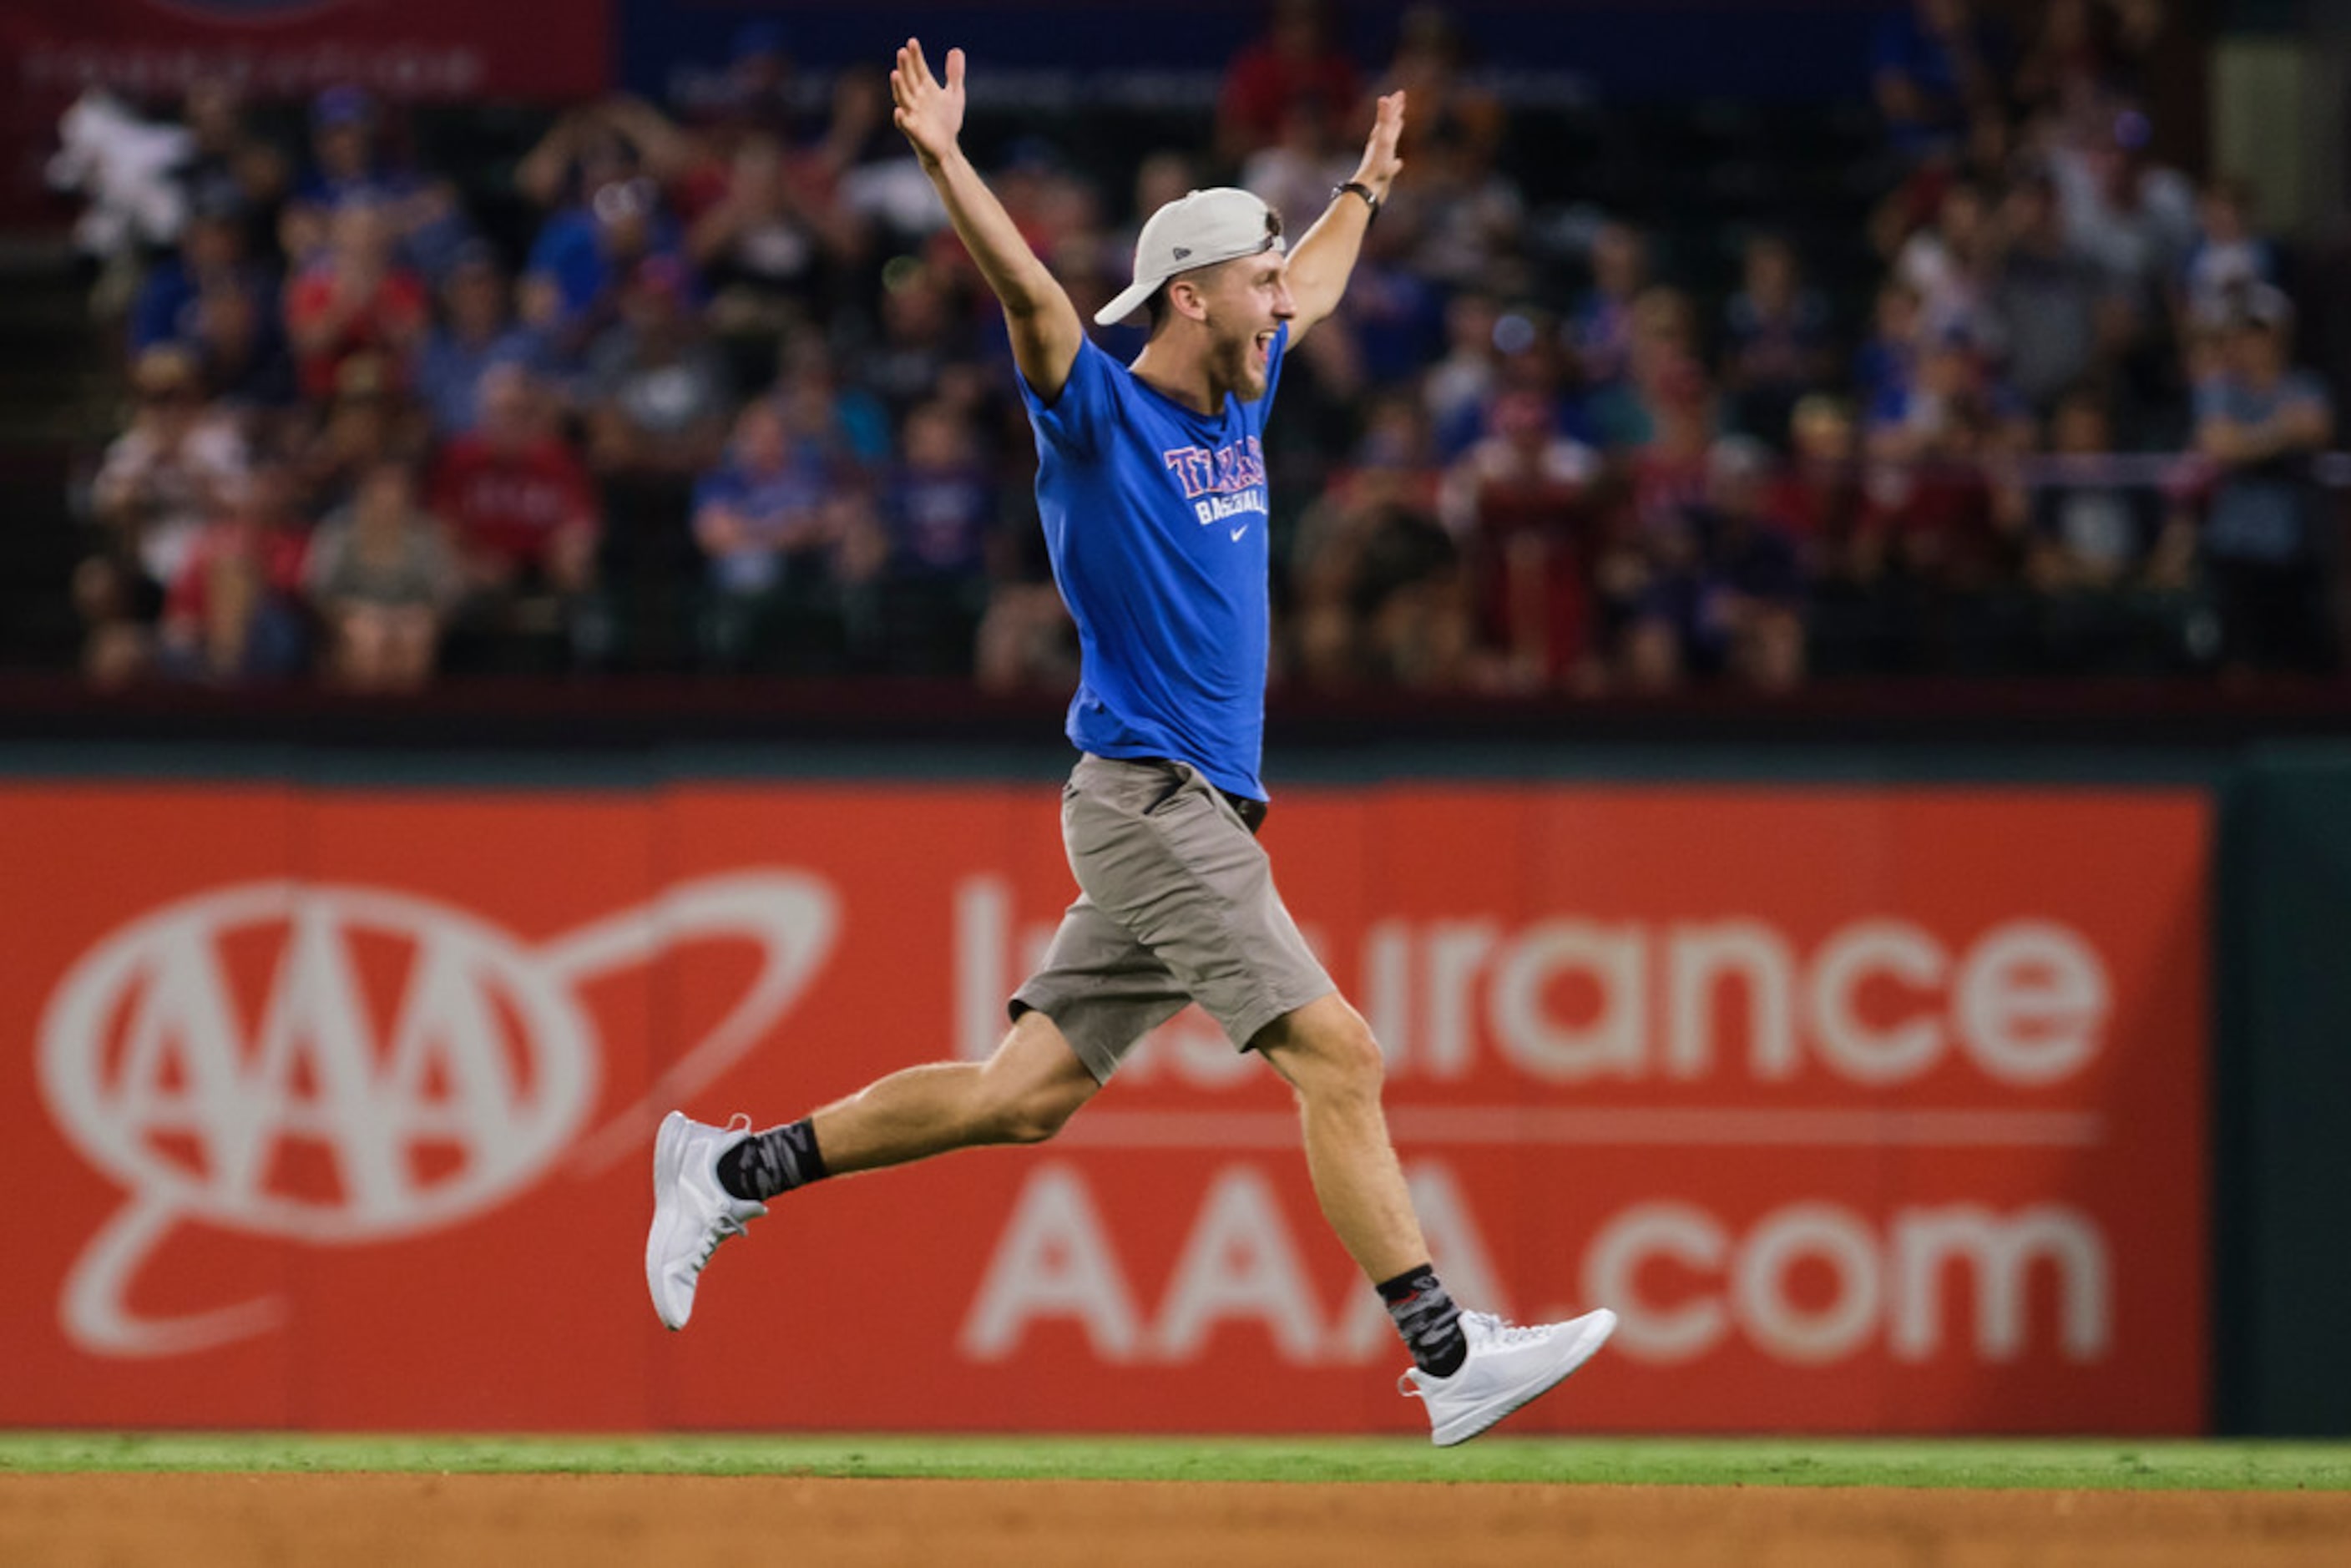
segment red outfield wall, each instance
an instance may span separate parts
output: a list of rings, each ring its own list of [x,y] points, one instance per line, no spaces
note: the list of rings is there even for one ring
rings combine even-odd
[[[338,85],[356,85],[393,99],[440,101],[497,98],[577,99],[602,91],[610,81],[612,17],[608,5],[510,0],[486,5],[460,0],[13,0],[0,14],[0,55],[17,94],[68,97],[87,86],[105,86],[138,98],[175,98],[198,79],[229,79],[260,100],[301,97]]]
[[[584,793],[79,784],[0,785],[0,950],[9,954],[0,1127],[9,1267],[0,1278],[0,1423],[363,1427],[759,1427],[1411,1430],[1420,1417],[1391,1387],[1404,1359],[1370,1294],[1318,1222],[1280,1087],[1187,1013],[1050,1147],[969,1154],[797,1195],[717,1258],[688,1333],[657,1327],[640,1279],[649,1134],[662,1107],[779,1120],[906,1061],[988,1048],[1008,991],[1071,894],[1050,787],[752,784]],[[1290,902],[1391,1053],[1390,1114],[1437,1255],[1458,1294],[1526,1318],[1605,1302],[1625,1317],[1613,1348],[1526,1429],[2191,1432],[2207,1423],[2207,806],[2199,793],[2041,789],[1413,787],[1285,790],[1267,834]]]

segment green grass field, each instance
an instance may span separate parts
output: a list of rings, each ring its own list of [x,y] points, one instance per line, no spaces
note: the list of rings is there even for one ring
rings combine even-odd
[[[51,1433],[0,1433],[0,1472],[100,1470],[532,1472],[1177,1480],[1531,1482],[1657,1484],[2351,1490],[2351,1444],[2236,1441],[1641,1439],[1490,1437],[1449,1452],[1407,1438],[980,1437],[884,1436],[684,1436],[589,1437]]]

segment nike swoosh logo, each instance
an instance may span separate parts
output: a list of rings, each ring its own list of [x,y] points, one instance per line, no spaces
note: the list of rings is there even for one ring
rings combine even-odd
[[[1230,533],[1230,538],[1234,541],[1238,541],[1246,532],[1248,525],[1244,524],[1239,528],[1232,529]]]

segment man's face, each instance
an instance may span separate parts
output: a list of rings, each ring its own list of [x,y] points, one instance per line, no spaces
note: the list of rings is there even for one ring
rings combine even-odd
[[[1708,476],[1708,498],[1719,512],[1733,519],[1750,519],[1761,514],[1764,498],[1764,476],[1760,468],[1745,462],[1733,461],[1714,464]]]
[[[267,526],[291,520],[295,496],[293,476],[287,468],[273,464],[265,464],[253,469],[245,478],[241,511],[249,519]]]
[[[1948,244],[1954,246],[1963,246],[1973,242],[1983,227],[1985,214],[1983,200],[1973,189],[1957,186],[1946,193],[1938,212],[1938,225]]]
[[[942,337],[952,323],[942,287],[927,275],[909,276],[900,286],[885,293],[881,303],[884,328],[889,338],[899,342],[924,344]]]
[[[258,334],[259,317],[252,296],[239,286],[207,287],[199,294],[196,308],[196,336],[208,349],[224,354],[233,361],[239,361]]]
[[[1641,239],[1628,228],[1614,224],[1604,226],[1594,237],[1591,260],[1595,285],[1606,294],[1626,298],[1639,288],[1645,273],[1645,254]]]
[[[1794,420],[1792,432],[1799,457],[1813,462],[1842,463],[1853,456],[1855,428],[1852,420],[1839,408],[1817,404],[1810,409],[1800,410]]]
[[[2280,329],[2259,323],[2248,323],[2239,327],[2229,339],[2230,367],[2239,376],[2257,382],[2266,382],[2277,376],[2285,361],[2283,333]]]
[[[479,419],[481,429],[492,441],[502,445],[518,445],[528,440],[533,433],[535,410],[530,388],[523,379],[502,367],[485,377],[480,389]]]
[[[183,246],[188,265],[197,271],[215,271],[235,265],[241,256],[243,231],[235,223],[217,216],[199,215],[190,220],[183,234]]]
[[[370,470],[361,483],[357,505],[360,516],[388,526],[404,522],[413,508],[413,481],[404,466],[386,462]]]
[[[1209,332],[1211,371],[1244,402],[1263,396],[1269,382],[1271,342],[1279,327],[1295,315],[1295,305],[1286,280],[1287,259],[1276,251],[1239,258],[1206,270],[1194,281],[1206,312],[1204,319]]]
[[[351,202],[338,209],[333,219],[332,242],[338,265],[358,271],[381,271],[389,261],[392,235],[388,215],[371,203]]]
[[[198,143],[208,151],[223,152],[235,143],[240,126],[240,106],[235,89],[221,80],[206,80],[192,84],[186,96],[184,117]]]
[[[1792,256],[1784,246],[1771,244],[1759,244],[1749,250],[1746,265],[1748,290],[1759,298],[1774,303],[1786,299],[1794,293],[1794,271]]]
[[[1976,382],[1974,357],[1969,350],[1956,345],[1937,345],[1921,360],[1918,376],[1924,389],[1934,394],[1948,398],[1959,397],[1971,391]]]
[[[363,121],[340,120],[319,127],[313,139],[318,163],[337,175],[354,177],[366,173],[371,162],[371,131]]]
[[[502,279],[494,268],[477,262],[462,266],[448,280],[445,298],[452,316],[459,322],[474,328],[494,328],[503,317],[505,305]]]
[[[2096,403],[2085,401],[2069,401],[2058,408],[2053,433],[2053,444],[2063,453],[2094,454],[2105,452],[2109,444],[2105,414]]]
[[[788,455],[786,423],[773,402],[763,399],[747,406],[737,423],[735,438],[739,459],[746,467],[758,473],[771,473],[782,467]]]
[[[160,373],[146,379],[140,390],[141,407],[167,436],[174,439],[192,426],[202,403],[201,392],[190,375],[165,376]]]

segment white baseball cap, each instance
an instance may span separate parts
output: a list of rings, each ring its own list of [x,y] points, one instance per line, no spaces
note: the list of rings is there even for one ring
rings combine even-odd
[[[1132,285],[1094,314],[1097,325],[1113,325],[1140,308],[1164,282],[1183,272],[1265,252],[1280,253],[1284,249],[1280,215],[1257,195],[1234,187],[1196,190],[1161,207],[1144,225],[1137,241]]]

